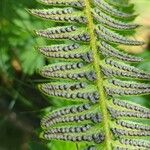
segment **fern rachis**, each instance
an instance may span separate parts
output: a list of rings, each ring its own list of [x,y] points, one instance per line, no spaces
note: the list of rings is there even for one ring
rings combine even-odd
[[[60,109],[55,110],[42,119],[41,123],[43,130],[41,137],[48,140],[62,140],[83,143],[91,150],[94,149],[104,149],[108,150],[115,149],[138,149],[145,150],[150,148],[150,142],[148,141],[150,134],[150,126],[143,123],[138,123],[137,120],[150,120],[150,111],[149,109],[134,103],[121,99],[120,96],[150,94],[150,85],[144,83],[130,82],[129,78],[135,78],[138,80],[146,80],[150,79],[150,74],[130,65],[129,63],[142,61],[142,59],[123,52],[118,46],[123,45],[137,46],[143,44],[143,42],[138,41],[127,38],[128,31],[132,32],[138,25],[130,23],[136,16],[125,11],[124,8],[128,8],[132,10],[132,6],[125,1],[123,5],[112,0],[38,0],[38,1],[51,7],[47,9],[32,9],[28,11],[38,17],[60,23],[61,25],[42,30],[37,30],[35,34],[58,42],[59,43],[48,46],[42,46],[37,48],[42,54],[48,58],[53,58],[56,62],[42,68],[39,72],[43,77],[51,79],[49,83],[41,83],[39,86],[40,91],[50,97],[76,102],[78,104],[73,104]],[[121,7],[122,11],[117,8]]]

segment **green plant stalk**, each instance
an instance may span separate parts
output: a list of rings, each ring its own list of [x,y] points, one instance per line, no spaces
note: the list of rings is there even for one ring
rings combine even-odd
[[[108,116],[109,118],[107,111],[106,101],[107,99],[104,91],[103,80],[103,76],[98,62],[100,61],[100,56],[98,55],[97,46],[96,47],[97,43],[96,37],[94,33],[94,26],[93,19],[90,9],[91,11],[91,5],[90,0],[85,0],[85,13],[87,14],[88,26],[89,31],[91,39],[90,40],[90,44],[93,54],[93,63],[96,73],[97,79],[96,81],[98,89],[100,96],[99,101],[101,110],[102,110],[103,121],[102,125],[103,124],[105,134],[105,138],[106,148],[107,150],[111,150],[111,142],[110,144],[111,138],[109,128],[109,120]]]

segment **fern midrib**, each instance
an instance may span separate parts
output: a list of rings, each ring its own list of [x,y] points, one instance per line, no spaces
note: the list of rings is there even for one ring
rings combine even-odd
[[[104,129],[105,137],[106,150],[111,150],[111,136],[109,128],[109,117],[107,111],[106,97],[103,86],[103,76],[101,71],[100,68],[99,64],[100,58],[98,54],[97,47],[97,41],[96,36],[94,32],[94,21],[90,9],[91,11],[91,7],[90,0],[84,0],[85,2],[85,12],[87,16],[88,22],[88,27],[90,35],[90,44],[93,54],[93,64],[96,72],[97,80],[97,85],[100,97],[99,101],[101,110],[102,110],[103,122],[102,121]]]

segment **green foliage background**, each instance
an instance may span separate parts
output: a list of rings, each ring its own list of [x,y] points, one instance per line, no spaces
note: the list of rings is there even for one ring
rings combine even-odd
[[[72,145],[61,142],[55,144],[55,142],[45,143],[38,138],[38,130],[39,126],[40,118],[44,113],[46,111],[48,111],[54,107],[56,103],[58,107],[65,104],[61,102],[54,102],[49,100],[41,95],[35,87],[37,83],[42,81],[43,79],[36,74],[36,70],[48,62],[33,48],[39,45],[45,45],[45,41],[41,38],[35,38],[33,31],[34,29],[50,27],[50,23],[46,21],[42,21],[29,15],[25,9],[26,8],[37,8],[42,7],[33,0],[0,0],[0,67],[0,150],[59,150],[70,150],[70,146],[72,147],[71,150],[77,150],[76,144]],[[140,53],[138,54],[146,60],[140,64],[139,67],[150,72],[150,19],[148,14],[150,14],[150,0],[131,0],[137,5],[135,7],[140,14],[136,21],[145,26],[139,31],[138,35],[146,40],[148,44],[147,46],[138,50],[133,50],[132,52]],[[150,96],[145,96],[136,98],[136,102],[144,105],[150,108]],[[130,99],[135,100],[135,97],[131,97]],[[144,51],[142,55],[140,51]]]

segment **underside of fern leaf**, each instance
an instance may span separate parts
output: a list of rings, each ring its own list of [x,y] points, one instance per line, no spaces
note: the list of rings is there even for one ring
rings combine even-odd
[[[143,71],[130,64],[142,61],[142,59],[127,53],[122,49],[119,48],[120,45],[139,46],[145,43],[130,38],[132,34],[138,26],[137,24],[133,24],[131,23],[137,15],[133,15],[133,5],[129,4],[128,0],[121,1],[119,2],[115,0],[37,0],[41,3],[50,7],[46,9],[30,9],[29,12],[34,15],[41,18],[56,22],[56,25],[47,29],[35,30],[36,34],[49,40],[58,42],[54,44],[47,46],[38,47],[38,50],[49,59],[54,60],[54,62],[40,69],[39,72],[43,77],[50,79],[48,83],[41,83],[38,86],[42,93],[57,100],[67,100],[73,102],[73,104],[53,111],[48,114],[42,119],[41,124],[43,131],[41,134],[41,138],[48,140],[59,140],[83,143],[86,145],[85,150],[98,150],[102,149],[107,150],[145,150],[150,149],[150,127],[147,122],[150,120],[150,109],[135,103],[121,98],[121,96],[136,95],[144,95],[150,93],[150,85],[141,82],[144,80],[150,80],[150,74]],[[134,79],[136,81],[130,81]]]

